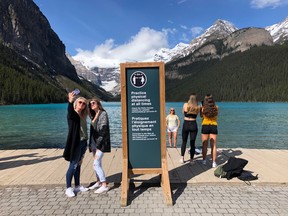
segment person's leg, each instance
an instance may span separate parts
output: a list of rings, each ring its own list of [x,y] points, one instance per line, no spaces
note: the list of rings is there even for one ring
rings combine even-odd
[[[66,188],[68,188],[72,187],[72,179],[76,170],[77,166],[77,161],[73,160],[71,161],[70,162],[68,169],[66,173]]]
[[[208,142],[209,134],[203,134],[201,135],[202,141],[202,150],[203,162],[203,164],[205,160],[206,161],[207,152],[208,148]]]
[[[174,140],[174,146],[176,149],[177,143],[177,133],[179,132],[175,131],[177,132],[173,132]]]
[[[96,182],[88,188],[91,189],[91,190],[97,188],[101,187],[101,183],[98,175],[97,175],[95,163],[96,157],[97,159],[96,153],[96,149],[92,149],[94,150],[92,151],[94,160],[93,161],[93,168],[95,172],[96,178]]]
[[[197,121],[193,121],[191,122],[190,123],[189,129],[190,133],[190,161],[192,161],[194,157],[195,151],[195,143],[198,131]]]
[[[93,162],[94,168],[94,169],[98,178],[102,185],[104,185],[106,188],[106,180],[104,171],[102,167],[102,160],[104,153],[102,151],[98,150],[97,149],[94,159],[94,164]]]
[[[193,160],[194,159],[195,151],[195,143],[198,131],[197,127],[196,130],[190,132],[190,160]]]
[[[169,146],[172,147],[172,132],[169,131],[168,134],[168,138]]]
[[[212,161],[215,162],[216,162],[217,154],[216,141],[217,143],[217,135],[215,134],[210,134],[210,138],[211,152]]]
[[[189,131],[187,129],[187,121],[184,121],[182,131],[182,138],[181,153],[181,157],[183,158],[181,158],[183,161],[184,163],[184,157],[186,149],[187,139],[188,139]]]
[[[87,148],[87,142],[85,141],[80,141],[80,158],[77,164],[77,165],[74,175],[75,187],[81,186],[80,185],[80,179],[81,165]]]
[[[94,192],[97,193],[101,193],[106,192],[110,189],[107,186],[105,175],[104,171],[102,167],[102,160],[104,153],[102,151],[98,150],[97,150],[95,155],[94,162],[94,167],[101,183],[101,187],[100,187]]]

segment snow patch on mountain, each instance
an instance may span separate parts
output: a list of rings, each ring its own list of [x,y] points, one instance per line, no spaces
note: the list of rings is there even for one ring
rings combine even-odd
[[[214,40],[217,39],[221,39],[228,36],[228,35],[237,30],[239,29],[236,27],[231,23],[225,20],[221,20],[219,19],[201,35],[192,40],[190,44],[179,43],[172,49],[166,49],[168,48],[162,49],[154,55],[154,61],[164,61],[165,63],[170,61],[174,59],[182,58],[192,53],[201,46],[208,41]]]
[[[275,43],[281,43],[288,39],[288,17],[286,17],[286,19],[282,22],[280,22],[276,24],[269,26],[268,25],[265,29],[270,32],[271,35],[273,39],[274,44]]]

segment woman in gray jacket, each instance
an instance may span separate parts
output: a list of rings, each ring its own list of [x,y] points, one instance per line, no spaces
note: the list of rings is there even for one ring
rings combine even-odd
[[[93,153],[94,162],[93,163],[93,167],[95,171],[97,180],[95,184],[88,188],[92,189],[99,188],[94,193],[101,193],[106,192],[110,189],[107,186],[105,175],[104,171],[102,167],[102,159],[105,152],[110,152],[111,150],[110,134],[109,121],[107,113],[102,106],[98,99],[92,98],[89,104],[90,115],[91,119],[90,134],[89,150]]]

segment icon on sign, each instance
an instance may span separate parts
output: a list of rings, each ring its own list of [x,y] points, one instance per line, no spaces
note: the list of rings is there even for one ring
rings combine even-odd
[[[131,75],[130,80],[131,83],[134,87],[139,88],[143,87],[147,82],[147,78],[145,74],[144,73],[140,71],[137,71],[135,72]]]

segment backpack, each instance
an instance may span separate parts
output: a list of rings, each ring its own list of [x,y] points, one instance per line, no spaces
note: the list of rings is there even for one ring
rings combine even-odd
[[[250,181],[257,180],[258,178],[258,173],[255,177],[251,172],[244,170],[243,170],[240,176],[236,177],[240,180],[245,181]]]
[[[226,178],[229,180],[233,178],[234,177],[240,176],[245,166],[247,165],[248,161],[244,159],[240,158],[232,157],[230,157],[227,162],[227,163],[223,165],[223,169],[226,173],[227,171]]]
[[[233,178],[234,177],[240,176],[244,168],[248,162],[247,160],[239,158],[231,157],[230,157],[226,163],[217,167],[214,172],[214,175],[220,178],[226,178],[229,180]]]
[[[223,169],[223,165],[219,165],[214,171],[214,175],[217,177],[222,178],[226,178],[227,172],[226,173]]]

